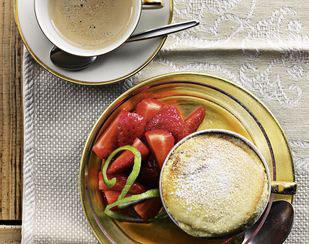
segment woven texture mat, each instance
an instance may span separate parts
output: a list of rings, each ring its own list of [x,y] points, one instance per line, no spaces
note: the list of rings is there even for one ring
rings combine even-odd
[[[86,138],[97,118],[107,106],[120,94],[144,78],[173,71],[189,71],[204,72],[228,79],[244,87],[254,93],[266,104],[279,120],[288,137],[294,158],[296,179],[299,186],[295,201],[295,223],[291,234],[285,243],[308,243],[309,237],[309,36],[309,2],[302,1],[234,0],[229,1],[217,0],[176,0],[175,5],[174,22],[192,19],[198,19],[201,23],[199,27],[169,37],[167,43],[156,59],[141,72],[126,81],[113,85],[97,87],[88,87],[75,85],[54,77],[34,62],[26,51],[24,61],[24,79],[25,143],[24,177],[23,225],[22,234],[24,243],[97,243],[83,215],[79,198],[78,183],[79,161]]]

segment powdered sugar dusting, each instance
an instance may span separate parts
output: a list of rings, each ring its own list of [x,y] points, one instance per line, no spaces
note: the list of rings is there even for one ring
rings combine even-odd
[[[203,135],[191,139],[185,142],[176,149],[164,169],[163,174],[162,189],[165,203],[169,210],[178,221],[186,225],[208,233],[218,233],[221,231],[226,232],[238,228],[256,215],[259,204],[267,190],[265,182],[267,179],[264,167],[258,156],[245,145],[236,139],[226,138],[216,135],[209,136]]]

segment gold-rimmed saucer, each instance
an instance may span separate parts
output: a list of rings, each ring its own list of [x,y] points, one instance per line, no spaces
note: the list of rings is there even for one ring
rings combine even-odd
[[[127,43],[110,53],[98,58],[98,60],[87,69],[77,72],[70,72],[57,67],[51,61],[49,57],[50,50],[54,46],[46,37],[41,30],[37,22],[34,10],[34,0],[15,0],[15,19],[20,34],[26,47],[36,61],[43,67],[51,73],[65,80],[75,83],[85,85],[99,85],[115,83],[130,77],[138,72],[148,64],[156,55],[160,50],[165,42],[166,37],[161,37],[149,40]],[[135,31],[136,33],[171,23],[173,11],[173,0],[163,0],[163,7],[159,9],[147,10],[142,11],[141,19]]]
[[[100,242],[105,243],[185,243],[198,242],[205,243],[205,240],[193,238],[181,231],[170,220],[148,224],[137,224],[114,221],[104,215],[104,207],[101,194],[98,189],[97,175],[100,168],[100,162],[91,151],[96,139],[115,117],[118,110],[125,108],[131,111],[139,101],[146,97],[152,97],[160,99],[168,103],[177,104],[185,115],[191,111],[193,107],[200,105],[206,108],[206,118],[200,129],[224,129],[233,131],[243,136],[255,144],[268,163],[272,180],[290,183],[295,182],[292,156],[285,135],[278,122],[267,108],[252,94],[231,82],[212,76],[194,73],[173,73],[152,78],[143,82],[132,88],[116,99],[102,114],[93,128],[85,145],[81,161],[80,172],[80,192],[84,211],[94,233]],[[271,196],[276,200],[281,199],[292,202],[293,195],[276,195]],[[209,243],[222,243],[213,241]]]

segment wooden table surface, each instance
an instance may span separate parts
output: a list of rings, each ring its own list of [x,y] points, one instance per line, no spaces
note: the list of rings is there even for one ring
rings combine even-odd
[[[0,243],[19,243],[21,238],[20,229],[21,231],[22,183],[23,144],[23,121],[22,98],[22,75],[21,71],[22,55],[22,42],[15,25],[13,8],[14,0],[0,0],[0,193]]]

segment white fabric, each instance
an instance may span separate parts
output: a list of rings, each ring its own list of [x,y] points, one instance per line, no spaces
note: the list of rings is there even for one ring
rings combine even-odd
[[[24,61],[25,152],[24,168],[23,243],[97,243],[83,215],[79,199],[78,182],[79,161],[85,140],[92,126],[105,107],[130,86],[145,78],[172,71],[193,71],[204,72],[226,78],[250,90],[262,100],[277,117],[287,134],[294,158],[296,179],[299,187],[295,200],[295,223],[291,234],[285,243],[308,243],[309,239],[309,44],[308,36],[309,24],[309,2],[297,0],[274,1],[261,0],[175,0],[174,22],[193,19],[197,19],[202,23],[196,28],[170,36],[164,48],[153,62],[135,76],[119,84],[97,87],[78,86],[59,79],[50,74],[33,61],[27,52]]]

